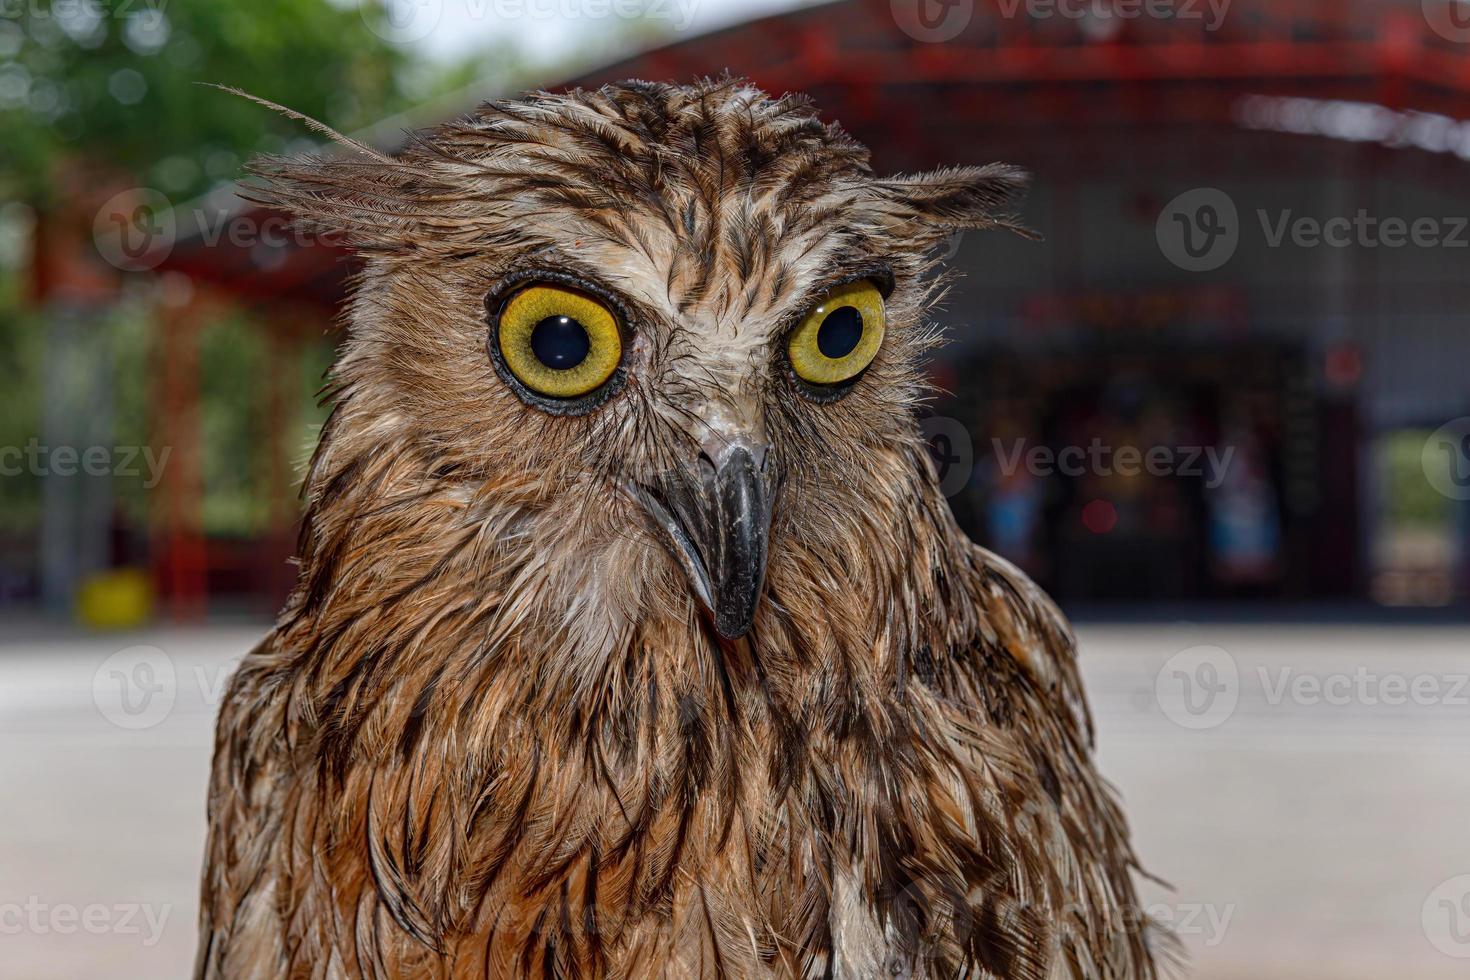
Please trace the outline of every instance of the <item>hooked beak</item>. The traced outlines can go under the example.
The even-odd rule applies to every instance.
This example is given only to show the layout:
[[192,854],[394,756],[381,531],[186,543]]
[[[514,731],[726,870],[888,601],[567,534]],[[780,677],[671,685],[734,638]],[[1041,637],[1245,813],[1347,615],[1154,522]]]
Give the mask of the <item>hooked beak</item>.
[[766,450],[744,439],[737,438],[702,452],[694,466],[664,473],[654,484],[630,487],[633,496],[665,534],[666,539],[685,570],[696,595],[713,616],[717,631],[728,640],[743,636],[751,627],[763,583],[768,549],[772,493],[765,471]]

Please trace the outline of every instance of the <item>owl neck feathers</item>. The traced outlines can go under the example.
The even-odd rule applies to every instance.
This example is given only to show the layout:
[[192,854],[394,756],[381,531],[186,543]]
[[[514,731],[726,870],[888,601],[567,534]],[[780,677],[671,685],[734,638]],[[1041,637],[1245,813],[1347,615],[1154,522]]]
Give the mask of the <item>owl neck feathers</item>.
[[276,629],[284,647],[297,652],[293,669],[309,681],[297,693],[322,699],[322,707],[361,713],[413,695],[417,727],[437,697],[467,711],[465,696],[515,687],[523,703],[567,723],[629,708],[648,693],[628,678],[645,670],[699,698],[727,697],[730,684],[741,679],[773,697],[780,689],[761,670],[816,686],[890,685],[930,652],[971,642],[978,630],[973,598],[980,569],[973,549],[954,524],[919,439],[873,462],[873,496],[859,513],[803,512],[798,519],[778,506],[764,605],[747,639],[722,641],[697,605],[680,570],[655,537],[631,532],[602,498],[619,491],[603,486],[550,489],[537,473],[468,473],[463,462],[438,460],[408,443],[384,446],[364,437],[334,439],[330,422],[307,481],[310,506],[301,532],[301,577]]
[[[959,868],[1007,875],[945,811],[981,813],[930,786],[929,769],[952,764],[918,751],[946,689],[975,683],[948,651],[974,638],[974,558],[949,518],[918,442],[876,463],[892,489],[862,514],[816,515],[812,546],[778,523],[763,609],[747,639],[722,642],[702,619],[677,568],[641,538],[609,532],[597,562],[537,539],[556,501],[531,477],[508,473],[488,482],[433,475],[435,463],[414,452],[324,450],[314,466],[300,582],[273,637],[287,739],[334,797],[334,839],[370,845],[341,852],[409,934],[432,950],[484,928],[489,910],[519,909],[527,949],[545,939],[547,914],[572,923],[562,943],[586,947],[576,892],[596,880],[598,913],[632,919],[680,901],[679,876],[703,869],[702,901],[754,909],[773,902],[785,910],[759,928],[804,937],[807,951],[831,941],[819,866],[868,896],[921,888],[935,909],[972,886]],[[858,862],[863,849],[891,855],[928,850],[938,872],[916,885],[888,859]],[[928,802],[932,815],[906,813],[889,802],[896,791]],[[756,885],[758,868],[788,868]],[[1015,663],[1003,658],[990,668],[1014,675]]]

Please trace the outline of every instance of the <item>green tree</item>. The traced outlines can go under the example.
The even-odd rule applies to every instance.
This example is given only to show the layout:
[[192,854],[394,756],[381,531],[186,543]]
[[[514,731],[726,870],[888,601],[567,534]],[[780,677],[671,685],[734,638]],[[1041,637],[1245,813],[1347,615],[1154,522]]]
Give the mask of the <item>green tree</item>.
[[58,163],[71,158],[103,163],[180,201],[238,176],[243,161],[253,153],[281,151],[304,136],[303,126],[201,82],[231,85],[289,106],[346,131],[362,126],[409,104],[403,81],[411,61],[408,51],[384,42],[369,26],[375,7],[310,0],[253,0],[247,5],[215,0],[0,0],[0,188],[0,195],[43,201],[55,188]]

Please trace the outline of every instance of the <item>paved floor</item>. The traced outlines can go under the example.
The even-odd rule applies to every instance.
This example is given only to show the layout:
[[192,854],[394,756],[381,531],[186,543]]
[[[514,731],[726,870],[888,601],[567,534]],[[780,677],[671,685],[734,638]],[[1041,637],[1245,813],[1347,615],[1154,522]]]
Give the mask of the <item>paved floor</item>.
[[[1175,890],[1147,889],[1153,913],[1173,920],[1192,953],[1192,976],[1213,979],[1429,980],[1470,975],[1470,877],[1470,809],[1470,630],[1459,628],[1149,625],[1084,628],[1084,663],[1099,724],[1101,764],[1126,798],[1144,861]],[[157,979],[187,976],[193,955],[196,881],[213,704],[230,667],[262,630],[253,626],[117,637],[81,637],[38,630],[0,642],[0,978],[23,980]]]

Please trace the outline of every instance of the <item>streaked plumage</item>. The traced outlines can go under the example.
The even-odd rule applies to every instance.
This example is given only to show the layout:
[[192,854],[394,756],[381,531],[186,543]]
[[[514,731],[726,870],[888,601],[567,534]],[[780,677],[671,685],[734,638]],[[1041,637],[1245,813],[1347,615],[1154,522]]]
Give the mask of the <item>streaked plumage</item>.
[[[1153,935],[1138,922],[1126,825],[1091,760],[1091,732],[1068,627],[1050,601],[1009,564],[968,542],[952,521],[915,422],[922,356],[936,340],[923,315],[938,293],[932,248],[954,229],[1011,226],[1006,207],[1023,176],[999,165],[880,180],[862,148],[798,97],[773,99],[735,79],[680,86],[640,83],[494,104],[419,137],[393,159],[357,146],[345,157],[266,161],[264,199],[345,235],[367,259],[348,313],[349,335],[334,371],[334,408],[308,472],[299,584],[272,632],[233,678],[220,718],[211,790],[198,975],[203,978],[474,977],[1155,977]],[[497,374],[487,351],[486,297],[529,266],[571,275],[616,297],[632,319],[623,389],[586,415],[554,415],[523,402]],[[639,492],[736,432],[762,443],[771,522],[764,588],[744,636],[723,637]],[[847,397],[822,405],[798,396],[781,368],[781,338],[827,284],[851,276],[892,277],[883,347]]]

